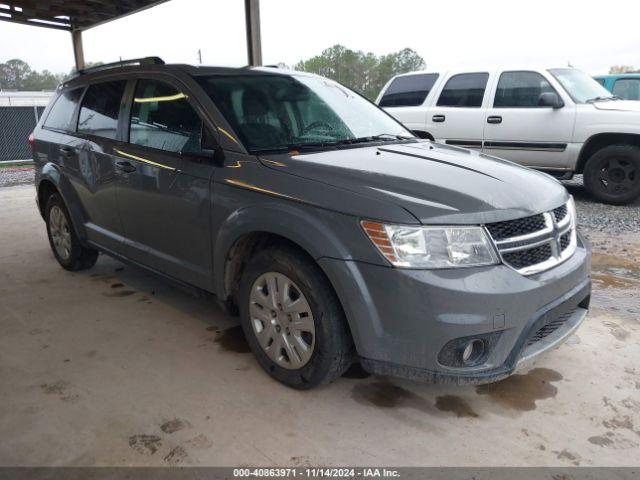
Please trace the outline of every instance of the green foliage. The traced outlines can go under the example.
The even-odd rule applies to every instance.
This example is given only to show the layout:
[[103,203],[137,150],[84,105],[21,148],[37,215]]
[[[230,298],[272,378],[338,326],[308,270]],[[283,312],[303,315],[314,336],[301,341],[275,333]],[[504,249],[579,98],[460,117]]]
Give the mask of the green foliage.
[[46,70],[39,72],[31,69],[29,64],[20,59],[11,59],[4,63],[0,63],[0,89],[9,90],[40,91],[38,90],[54,90],[64,75],[60,74],[55,74]]
[[336,45],[323,51],[322,54],[300,62],[294,66],[296,70],[315,73],[335,80],[362,94],[373,101],[381,89],[390,78],[398,74],[423,69],[427,66],[423,58],[410,48],[406,48],[400,51],[378,57],[374,54],[351,50],[341,45]]
[[609,74],[633,73],[637,73],[640,72],[640,69],[636,69],[635,67],[626,65],[615,65],[611,67],[610,66]]

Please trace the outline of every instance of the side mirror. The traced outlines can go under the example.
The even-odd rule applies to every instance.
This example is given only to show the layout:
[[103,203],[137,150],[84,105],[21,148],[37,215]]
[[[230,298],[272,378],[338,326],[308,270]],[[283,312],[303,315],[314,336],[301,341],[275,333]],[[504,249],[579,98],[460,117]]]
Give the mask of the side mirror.
[[564,103],[560,98],[555,92],[545,92],[540,95],[538,99],[538,107],[550,107],[556,109],[564,107]]

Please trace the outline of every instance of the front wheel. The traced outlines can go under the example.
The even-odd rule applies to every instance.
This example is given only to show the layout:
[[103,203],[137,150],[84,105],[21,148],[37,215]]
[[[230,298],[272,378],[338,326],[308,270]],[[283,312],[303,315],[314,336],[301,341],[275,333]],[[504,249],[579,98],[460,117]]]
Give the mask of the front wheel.
[[632,145],[611,145],[596,152],[586,163],[583,174],[585,187],[590,194],[602,202],[618,205],[630,203],[640,196],[640,148]]
[[329,382],[343,374],[351,364],[353,357],[353,344],[341,305],[326,276],[314,262],[296,249],[286,246],[276,246],[261,252],[252,259],[242,275],[239,298],[241,323],[248,342],[258,361],[265,371],[280,382],[297,389],[307,389]]
[[49,198],[46,204],[45,217],[48,236],[51,248],[56,259],[62,267],[70,271],[74,271],[91,268],[96,263],[98,256],[98,251],[84,247],[81,243],[73,227],[69,213],[61,197],[57,194],[52,194]]

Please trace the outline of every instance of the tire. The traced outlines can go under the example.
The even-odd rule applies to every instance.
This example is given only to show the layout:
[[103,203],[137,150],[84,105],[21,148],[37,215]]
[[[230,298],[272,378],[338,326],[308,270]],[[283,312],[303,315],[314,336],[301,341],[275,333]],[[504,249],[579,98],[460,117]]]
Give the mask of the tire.
[[298,389],[308,389],[330,382],[344,373],[354,360],[354,347],[342,307],[330,283],[319,267],[303,253],[292,247],[283,245],[268,248],[252,258],[242,274],[239,293],[239,305],[241,324],[250,347],[263,369],[275,379],[288,386]]
[[598,151],[589,158],[583,172],[585,188],[591,195],[602,202],[617,205],[628,204],[640,196],[640,148],[632,145],[611,145]]
[[65,269],[71,271],[76,271],[90,268],[94,266],[98,257],[98,253],[96,250],[84,247],[81,243],[72,224],[70,216],[62,198],[57,194],[52,194],[47,201],[45,209],[45,219],[49,241],[53,254],[60,265]]

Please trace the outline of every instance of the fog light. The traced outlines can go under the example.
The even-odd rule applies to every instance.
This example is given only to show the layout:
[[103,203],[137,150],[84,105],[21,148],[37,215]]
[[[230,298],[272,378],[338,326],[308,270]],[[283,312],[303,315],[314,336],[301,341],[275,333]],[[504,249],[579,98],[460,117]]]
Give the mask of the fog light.
[[466,343],[462,351],[461,356],[462,363],[466,365],[471,365],[475,363],[482,356],[484,352],[484,342],[479,339],[473,339]]

